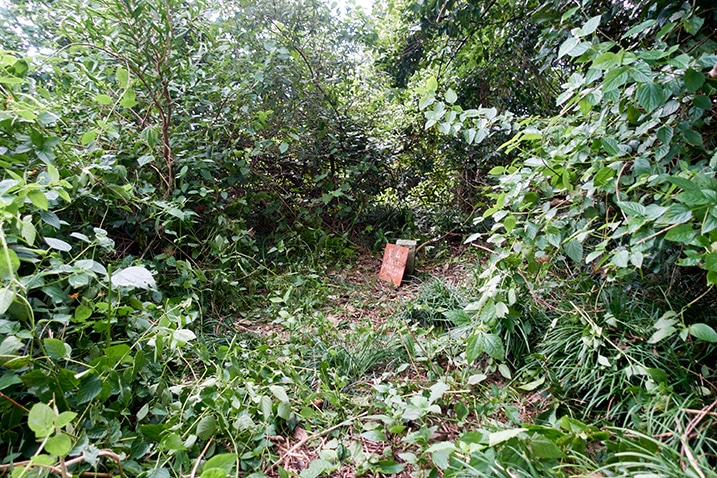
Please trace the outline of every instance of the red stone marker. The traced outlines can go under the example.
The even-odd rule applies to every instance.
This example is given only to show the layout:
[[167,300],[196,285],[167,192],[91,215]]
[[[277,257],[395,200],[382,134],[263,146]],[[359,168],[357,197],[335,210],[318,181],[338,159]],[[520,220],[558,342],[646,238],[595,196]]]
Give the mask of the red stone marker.
[[409,248],[391,244],[387,244],[385,250],[381,269],[379,277],[382,280],[391,281],[397,288],[401,284],[406,266],[408,256],[409,252]]

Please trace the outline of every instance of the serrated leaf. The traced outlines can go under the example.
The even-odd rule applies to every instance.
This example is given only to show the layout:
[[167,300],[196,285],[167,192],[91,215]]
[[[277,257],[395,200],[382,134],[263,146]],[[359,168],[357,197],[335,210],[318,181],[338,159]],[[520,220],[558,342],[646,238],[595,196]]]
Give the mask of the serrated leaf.
[[671,204],[660,218],[659,222],[663,224],[680,224],[685,223],[691,220],[693,216],[692,210],[684,204],[675,203]]
[[663,87],[659,84],[652,82],[644,83],[638,86],[637,93],[637,99],[639,104],[645,109],[647,113],[650,113],[663,104],[666,98]]
[[460,327],[471,323],[471,317],[466,311],[459,309],[449,310],[442,313],[448,319],[456,326]]
[[689,334],[699,339],[709,342],[713,343],[717,343],[717,332],[711,327],[706,324],[702,323],[692,324],[689,328]]
[[111,274],[111,282],[113,286],[135,287],[145,289],[154,288],[156,287],[156,283],[150,271],[144,267],[140,266],[131,266]]
[[60,457],[64,456],[68,454],[72,448],[72,442],[71,438],[67,435],[63,433],[59,433],[53,436],[48,439],[45,445],[44,449],[52,455]]
[[48,436],[54,429],[54,421],[55,415],[53,410],[47,405],[43,403],[37,403],[32,406],[28,415],[28,426],[35,434],[37,438],[43,438]]

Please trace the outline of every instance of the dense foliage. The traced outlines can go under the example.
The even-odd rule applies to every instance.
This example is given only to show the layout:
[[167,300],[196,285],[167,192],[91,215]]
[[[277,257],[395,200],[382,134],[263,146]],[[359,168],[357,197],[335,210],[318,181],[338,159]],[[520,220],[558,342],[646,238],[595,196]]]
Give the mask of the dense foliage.
[[[371,16],[359,9],[331,8],[317,0],[244,1],[184,0],[29,0],[0,4],[0,473],[18,477],[99,473],[103,476],[291,476],[412,474],[416,476],[715,476],[717,449],[717,319],[713,311],[717,294],[717,135],[713,122],[717,80],[716,14],[709,2],[513,1],[377,1]],[[348,282],[358,255],[404,233],[421,238],[420,260],[462,265],[463,280],[427,279],[407,302],[387,305],[361,269],[361,283]],[[457,237],[472,251],[453,260],[446,243]]]

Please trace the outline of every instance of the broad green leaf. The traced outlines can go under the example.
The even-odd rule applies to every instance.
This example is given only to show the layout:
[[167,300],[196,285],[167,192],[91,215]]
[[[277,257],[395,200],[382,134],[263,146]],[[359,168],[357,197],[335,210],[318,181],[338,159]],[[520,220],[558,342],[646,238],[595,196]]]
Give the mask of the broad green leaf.
[[32,221],[32,216],[28,215],[23,218],[21,226],[21,233],[22,237],[28,245],[33,246],[35,241],[37,232],[35,227]]
[[277,385],[273,385],[269,387],[269,389],[276,398],[280,401],[288,402],[289,398],[284,388],[284,387]]
[[709,253],[704,256],[704,268],[709,271],[717,271],[717,252],[711,252],[713,253]]
[[653,111],[664,103],[667,98],[661,85],[653,82],[648,83],[644,83],[638,86],[637,93],[637,99],[639,104],[649,113]]
[[434,402],[442,397],[444,393],[450,390],[450,386],[449,386],[442,381],[439,381],[430,387],[430,391],[429,402],[433,403]]
[[140,266],[131,266],[124,269],[114,272],[111,277],[111,282],[113,286],[137,287],[143,289],[156,288],[156,283],[150,271],[144,267]]
[[518,436],[522,433],[529,430],[525,428],[517,428],[515,429],[511,429],[490,433],[489,438],[489,446],[492,447]]
[[203,440],[207,440],[214,435],[218,428],[217,422],[215,417],[211,415],[207,415],[201,419],[197,425],[196,433],[197,437]]
[[44,348],[50,358],[57,360],[66,359],[70,357],[71,351],[70,346],[66,344],[61,340],[53,338],[47,338],[43,340]]
[[711,327],[706,324],[702,323],[692,324],[689,328],[689,332],[692,336],[705,341],[713,343],[717,343],[717,332]]
[[602,167],[595,175],[593,180],[594,186],[599,187],[605,185],[612,178],[617,174],[614,169],[607,167]]
[[471,317],[466,311],[459,309],[444,311],[443,315],[448,319],[456,326],[460,327],[471,323]]
[[32,406],[28,415],[28,425],[38,438],[43,438],[48,436],[54,429],[55,424],[54,423],[55,415],[53,410],[47,405],[43,403],[37,403]]
[[663,224],[680,224],[685,223],[691,220],[693,216],[691,209],[684,204],[674,203],[669,206],[660,219],[659,222]]
[[566,456],[560,447],[551,439],[544,435],[536,433],[530,438],[530,448],[534,456],[545,459],[552,459],[565,458]]
[[44,192],[40,190],[35,189],[28,192],[27,197],[29,198],[33,205],[42,210],[48,210],[49,206],[49,202]]
[[302,470],[299,474],[300,478],[316,478],[323,474],[334,470],[337,466],[326,460],[320,459],[316,459],[311,462],[308,468]]
[[47,244],[52,249],[64,252],[68,252],[72,250],[71,245],[66,242],[62,240],[50,237],[45,237],[44,240]]
[[437,90],[437,86],[438,86],[436,78],[432,76],[427,81],[426,85],[426,89],[430,92],[434,92]]
[[127,88],[127,87],[129,83],[129,75],[128,71],[124,68],[120,67],[118,67],[116,71],[116,80],[118,84],[121,88]]
[[707,95],[696,95],[693,100],[693,104],[698,108],[705,110],[709,110],[713,107],[711,99]]
[[666,327],[660,328],[648,339],[648,343],[653,344],[659,343],[660,341],[673,335],[677,330],[674,326],[668,326]]
[[59,414],[55,419],[55,426],[61,428],[69,424],[79,415],[75,412],[70,411],[66,411]]
[[532,391],[544,384],[545,380],[545,376],[541,376],[541,377],[537,379],[520,386],[518,388],[525,391]]
[[617,203],[621,210],[625,212],[626,214],[634,216],[639,216],[644,217],[647,213],[645,206],[641,204],[634,202],[621,201]]
[[614,67],[619,65],[619,58],[615,53],[611,52],[604,52],[594,59],[591,67],[596,69],[603,70],[609,70]]
[[697,233],[692,228],[691,224],[680,224],[680,225],[668,231],[665,236],[665,239],[673,242],[677,242],[687,244],[693,240]]
[[186,449],[180,436],[176,433],[172,432],[162,437],[161,443],[164,448],[168,450],[181,451]]
[[99,104],[104,105],[108,105],[112,104],[112,100],[113,101],[111,97],[105,94],[100,94],[95,96],[95,101]]
[[[0,378],[0,391],[1,391],[13,385],[21,384],[22,380],[20,378],[15,372],[11,371],[6,371]],[[0,360],[0,365],[2,362]]]
[[97,132],[93,130],[90,130],[86,132],[81,136],[80,141],[82,145],[86,145],[90,143],[96,139],[97,137]]
[[581,29],[584,36],[594,33],[597,29],[600,23],[601,15],[597,15],[589,19]]
[[224,470],[217,468],[207,468],[203,470],[199,478],[228,478],[229,474]]
[[382,460],[377,463],[378,471],[383,475],[392,475],[401,473],[405,469],[405,465],[398,463],[393,460]]
[[559,49],[558,54],[558,59],[566,55],[567,54],[580,43],[580,39],[575,37],[571,36],[562,43]]
[[8,288],[2,288],[0,291],[0,315],[4,314],[12,304],[14,301],[16,294],[14,291]]
[[77,398],[78,404],[82,404],[87,403],[97,397],[102,392],[103,384],[101,379],[95,375],[86,375],[81,382],[77,394]]
[[629,80],[629,76],[627,68],[623,66],[609,70],[606,74],[603,83],[603,93],[606,93],[622,86]]
[[640,23],[640,24],[636,25],[631,28],[623,35],[623,39],[628,37],[635,36],[647,29],[653,26],[656,22],[656,20],[652,19],[651,20],[647,20]]
[[207,461],[204,466],[205,470],[214,468],[218,468],[223,470],[228,473],[232,470],[236,463],[237,459],[237,454],[231,453],[225,454],[219,454],[214,456]]
[[563,244],[563,249],[568,257],[572,260],[577,263],[582,263],[583,257],[583,245],[579,241],[575,240],[571,240]]
[[20,267],[20,261],[17,255],[13,249],[0,246],[0,279],[7,280],[13,277]]
[[133,89],[129,89],[125,91],[125,92],[119,104],[126,108],[131,108],[137,105],[138,103],[136,100],[136,94]]
[[172,336],[175,341],[179,344],[185,344],[192,341],[196,339],[196,334],[188,329],[178,329],[173,332]]
[[616,266],[622,268],[627,268],[630,256],[629,252],[626,250],[622,250],[615,254],[612,258],[612,263]]
[[71,438],[67,435],[63,433],[59,433],[53,436],[48,439],[45,445],[45,450],[52,455],[60,457],[64,456],[68,454],[72,448],[72,442]]
[[385,433],[381,430],[377,429],[372,429],[374,430],[369,430],[362,433],[361,434],[362,437],[370,441],[379,443],[380,442],[386,442],[386,437]]
[[689,144],[696,146],[703,146],[703,140],[702,135],[698,132],[692,129],[687,129],[681,133],[682,137]]
[[502,363],[498,365],[498,370],[501,375],[505,378],[509,380],[512,379],[512,375],[510,369],[507,364],[503,363]]
[[292,410],[291,405],[288,401],[282,401],[278,403],[277,412],[277,416],[285,420],[290,420]]
[[510,234],[513,230],[515,227],[517,223],[517,219],[514,215],[509,215],[504,219],[503,224],[506,231],[506,233]]
[[455,91],[453,89],[449,88],[446,92],[445,97],[445,101],[450,104],[454,104],[457,100],[457,95]]
[[620,155],[620,149],[619,144],[615,138],[609,137],[601,137],[601,143],[605,152],[612,156]]
[[281,154],[283,154],[288,150],[289,146],[289,144],[285,142],[282,142],[279,146],[279,150]]

